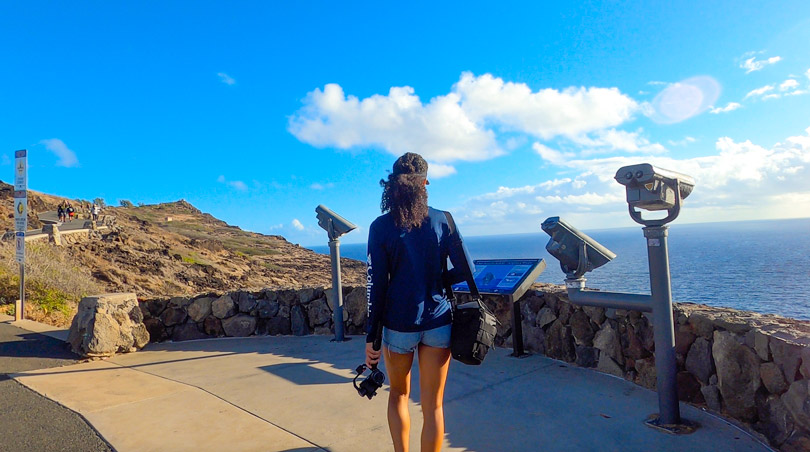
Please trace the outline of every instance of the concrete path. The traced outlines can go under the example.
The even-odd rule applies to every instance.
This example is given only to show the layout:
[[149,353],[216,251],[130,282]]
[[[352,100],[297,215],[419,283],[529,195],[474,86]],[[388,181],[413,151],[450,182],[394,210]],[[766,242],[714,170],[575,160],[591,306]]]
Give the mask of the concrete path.
[[[13,373],[77,363],[77,356],[70,352],[64,342],[11,324],[13,318],[0,315],[0,408],[0,451],[26,452],[69,451],[81,452],[110,451],[109,445],[76,413],[34,392],[8,377],[7,373]],[[41,329],[35,322],[22,322],[26,326]]]
[[[117,451],[293,451],[326,450],[335,452],[392,450],[386,419],[387,386],[373,401],[358,396],[351,384],[355,367],[362,361],[363,339],[336,344],[321,336],[207,340],[149,345],[145,350],[106,360],[14,374],[15,380],[83,415]],[[681,405],[682,416],[703,426],[692,435],[672,436],[644,426],[645,417],[657,411],[657,394],[617,378],[538,356],[519,359],[508,357],[509,350],[495,350],[479,368],[452,363],[445,398],[446,432],[445,451],[766,451],[771,450],[730,423],[687,405]],[[421,423],[417,371],[413,374],[411,450],[418,450]]]

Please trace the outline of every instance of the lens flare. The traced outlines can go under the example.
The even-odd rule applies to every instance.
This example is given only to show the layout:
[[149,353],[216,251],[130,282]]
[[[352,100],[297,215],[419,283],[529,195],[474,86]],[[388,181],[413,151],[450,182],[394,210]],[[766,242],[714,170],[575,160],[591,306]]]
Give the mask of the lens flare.
[[657,95],[651,103],[652,110],[649,115],[652,120],[658,123],[665,124],[678,123],[704,112],[714,104],[720,95],[721,87],[716,80],[708,76],[697,76],[670,85]]

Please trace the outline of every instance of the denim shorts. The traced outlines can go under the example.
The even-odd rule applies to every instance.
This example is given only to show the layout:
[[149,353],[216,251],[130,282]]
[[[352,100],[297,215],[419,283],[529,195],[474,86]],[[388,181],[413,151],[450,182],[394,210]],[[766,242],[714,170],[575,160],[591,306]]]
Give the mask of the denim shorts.
[[451,325],[449,324],[444,326],[429,330],[417,332],[400,332],[383,327],[383,342],[393,353],[405,354],[413,352],[420,343],[430,347],[445,348],[449,348],[451,339]]

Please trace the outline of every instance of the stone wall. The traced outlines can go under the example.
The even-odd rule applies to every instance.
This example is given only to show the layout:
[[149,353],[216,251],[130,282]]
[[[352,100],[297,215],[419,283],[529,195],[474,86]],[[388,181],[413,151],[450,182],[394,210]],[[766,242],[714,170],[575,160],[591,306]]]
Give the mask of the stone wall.
[[[679,395],[682,400],[738,420],[764,435],[772,444],[784,451],[810,451],[810,323],[780,317],[686,303],[680,303],[674,309]],[[537,285],[520,299],[524,347],[528,351],[611,374],[655,390],[654,342],[651,321],[640,312],[577,306],[570,303],[562,286]],[[333,334],[331,289],[308,288],[297,290],[236,291],[225,294],[209,294],[188,298],[141,300],[141,306],[152,341],[197,339],[224,336]],[[344,287],[344,321],[346,334],[363,334],[366,315],[365,287]],[[512,347],[512,306],[499,297],[485,297],[484,301],[499,319],[497,346]]]

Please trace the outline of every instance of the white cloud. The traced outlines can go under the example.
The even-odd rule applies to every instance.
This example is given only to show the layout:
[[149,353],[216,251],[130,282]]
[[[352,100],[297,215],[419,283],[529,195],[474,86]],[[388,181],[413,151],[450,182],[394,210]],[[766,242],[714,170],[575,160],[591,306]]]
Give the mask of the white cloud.
[[533,148],[543,159],[555,165],[562,165],[568,159],[574,157],[574,153],[564,153],[557,150],[552,149],[540,143],[534,143]]
[[597,149],[592,149],[583,154],[589,154],[610,151],[646,152],[655,153],[665,152],[666,150],[660,143],[652,143],[646,138],[641,136],[642,130],[631,132],[613,129],[599,131],[592,137],[582,137],[574,138],[573,141],[578,144]]
[[756,60],[756,57],[752,57],[747,59],[740,64],[740,68],[746,69],[746,74],[756,71],[758,71],[769,65],[771,65],[781,61],[781,57],[776,56],[763,60]]
[[248,186],[244,182],[239,180],[231,181],[227,180],[224,175],[221,175],[217,178],[217,182],[225,184],[237,190],[242,191],[248,191]]
[[684,146],[689,144],[694,143],[697,141],[694,137],[689,136],[685,136],[682,140],[668,140],[668,144],[672,145],[673,146]]
[[217,74],[220,78],[222,83],[229,85],[235,85],[236,83],[235,79],[234,79],[227,74],[223,72],[220,72]]
[[303,231],[305,228],[303,224],[297,219],[293,219],[291,223],[292,227],[299,231]]
[[436,163],[428,163],[428,179],[438,179],[449,176],[457,172],[453,166]]
[[734,102],[730,102],[724,107],[714,107],[710,109],[710,113],[713,114],[725,113],[733,111],[742,107],[741,103]]
[[[615,88],[573,87],[562,90],[544,89],[534,92],[526,84],[507,82],[488,74],[477,77],[470,73],[464,73],[447,95],[440,95],[423,104],[412,87],[392,87],[387,95],[375,95],[362,99],[346,94],[338,84],[331,84],[308,93],[301,108],[290,117],[288,130],[300,140],[318,147],[332,146],[341,149],[364,147],[378,147],[396,156],[406,152],[419,152],[431,163],[447,165],[456,161],[481,161],[496,157],[506,152],[496,138],[496,131],[512,131],[548,139],[555,136],[578,137],[622,124],[630,119],[639,106],[635,101]],[[444,175],[456,170],[446,166],[435,174]],[[515,143],[507,141],[506,148]]]
[[548,180],[540,184],[511,187],[501,186],[495,191],[473,197],[453,211],[467,235],[499,233],[504,230],[519,232],[538,232],[541,214],[562,216],[580,228],[601,228],[633,225],[627,214],[624,188],[613,179],[618,169],[622,166],[644,162],[690,175],[696,179],[695,190],[686,201],[679,222],[715,221],[719,218],[744,219],[810,216],[810,190],[806,182],[810,174],[810,126],[804,134],[791,137],[770,147],[761,146],[748,141],[736,141],[728,137],[717,138],[713,155],[683,159],[653,155],[630,157],[623,156],[589,159],[561,159],[559,165],[562,173],[573,176]]
[[646,83],[649,85],[656,86],[669,85],[669,82],[659,81],[650,81]]
[[796,89],[799,85],[798,81],[794,79],[786,79],[779,87],[780,91],[786,91],[792,89]]
[[62,140],[54,138],[50,139],[41,140],[39,144],[42,144],[50,151],[58,157],[57,166],[70,167],[78,167],[79,163],[77,158],[75,152],[68,148]]
[[810,79],[810,69],[809,69],[805,72],[805,76],[809,79]]
[[333,188],[335,184],[331,183],[327,183],[323,184],[316,182],[312,184],[311,183],[310,188],[314,190],[323,190],[329,188]]
[[792,96],[803,95],[808,93],[808,90],[795,90],[784,94],[784,96]]
[[775,89],[773,85],[767,85],[762,87],[755,89],[751,91],[746,94],[745,99],[756,96],[761,96]]

